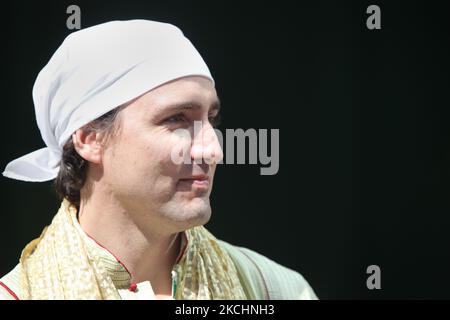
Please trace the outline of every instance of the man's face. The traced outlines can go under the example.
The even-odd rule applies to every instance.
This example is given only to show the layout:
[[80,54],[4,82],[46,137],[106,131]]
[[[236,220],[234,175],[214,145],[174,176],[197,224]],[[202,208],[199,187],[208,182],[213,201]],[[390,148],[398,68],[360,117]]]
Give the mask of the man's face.
[[[172,231],[181,231],[197,225],[205,224],[209,220],[211,213],[209,197],[211,192],[216,164],[223,157],[222,150],[212,124],[219,111],[217,94],[211,82],[204,77],[185,77],[163,85],[145,94],[134,101],[120,112],[120,129],[106,149],[102,159],[103,171],[102,181],[106,189],[129,213],[138,223],[157,225]],[[180,145],[182,150],[187,150],[187,156],[191,163],[173,161],[174,150],[180,150]],[[188,136],[180,134],[180,129],[184,129]],[[201,122],[201,129],[194,130],[194,121],[197,128]]]

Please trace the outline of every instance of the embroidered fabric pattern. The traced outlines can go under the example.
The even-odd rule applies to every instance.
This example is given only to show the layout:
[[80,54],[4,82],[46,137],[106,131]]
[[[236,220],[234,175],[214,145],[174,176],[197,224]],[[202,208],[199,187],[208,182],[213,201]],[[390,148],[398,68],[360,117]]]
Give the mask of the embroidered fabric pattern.
[[[104,260],[97,256],[89,256],[88,250],[81,234],[77,229],[76,210],[65,198],[50,226],[46,227],[39,238],[34,240],[27,245],[23,251],[20,260],[22,268],[22,279],[21,283],[24,295],[23,299],[121,299],[118,291],[109,275]],[[203,225],[187,230],[188,244],[185,255],[174,267],[177,281],[175,299],[247,299],[238,277],[237,271],[231,259],[224,249],[220,246],[215,238]]]

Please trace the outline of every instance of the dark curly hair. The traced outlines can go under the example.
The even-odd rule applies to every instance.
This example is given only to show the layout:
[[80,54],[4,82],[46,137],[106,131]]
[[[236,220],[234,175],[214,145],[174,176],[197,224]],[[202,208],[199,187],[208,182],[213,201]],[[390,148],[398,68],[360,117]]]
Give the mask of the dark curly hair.
[[[85,184],[89,165],[89,162],[80,156],[73,145],[72,137],[70,137],[63,147],[62,157],[58,174],[53,183],[57,196],[61,202],[65,197],[78,211],[80,204],[80,191]],[[104,134],[104,138],[102,140],[102,145],[106,147],[111,137],[117,133],[120,126],[120,120],[118,116],[120,112],[127,105],[122,105],[112,110],[87,124],[83,128],[87,133],[92,132],[96,132]]]

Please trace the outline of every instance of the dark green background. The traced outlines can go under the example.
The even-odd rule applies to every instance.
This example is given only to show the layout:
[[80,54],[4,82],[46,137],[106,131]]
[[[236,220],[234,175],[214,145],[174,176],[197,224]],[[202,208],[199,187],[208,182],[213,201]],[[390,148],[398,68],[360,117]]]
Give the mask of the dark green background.
[[[169,22],[179,26],[198,49],[211,69],[223,106],[221,128],[280,128],[280,170],[276,176],[259,176],[259,165],[221,165],[217,172],[212,196],[213,216],[207,226],[216,236],[232,243],[248,247],[302,273],[321,298],[450,298],[449,205],[450,200],[449,67],[449,12],[445,2],[383,1],[246,2],[230,1],[128,1],[55,1],[2,4],[1,26],[2,60],[1,168],[13,159],[44,146],[35,122],[31,90],[37,74],[70,31],[66,28],[66,6],[77,3],[82,9],[82,27],[118,19],[143,18]],[[59,206],[50,183],[30,183],[0,178],[1,195],[0,274],[5,274],[17,263],[22,248],[49,223]],[[382,12],[382,30],[370,31],[366,28],[366,7],[378,3]],[[366,287],[366,267],[372,264],[381,266],[381,290],[370,291]]]

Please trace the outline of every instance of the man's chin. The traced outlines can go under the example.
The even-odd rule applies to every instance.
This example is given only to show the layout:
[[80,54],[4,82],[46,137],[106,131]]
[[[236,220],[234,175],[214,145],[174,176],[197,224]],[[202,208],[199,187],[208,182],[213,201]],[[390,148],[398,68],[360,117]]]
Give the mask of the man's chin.
[[187,221],[191,222],[192,225],[193,223],[193,226],[206,224],[210,219],[211,217],[211,209],[209,206],[206,208],[201,208],[201,210],[196,210],[186,214],[190,217]]
[[188,208],[186,208],[182,211],[184,211],[184,220],[189,227],[193,227],[203,225],[207,223],[210,220],[211,216],[211,208],[208,203],[203,203],[205,204],[199,204],[195,206],[191,206]]
[[187,199],[179,199],[172,201],[170,205],[166,207],[164,211],[166,212],[165,216],[171,220],[176,224],[178,229],[186,229],[197,226],[206,224],[210,220],[211,216],[211,208],[209,198],[201,198]]

